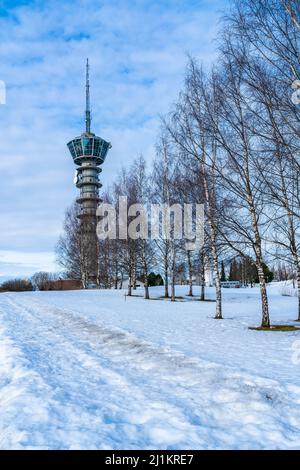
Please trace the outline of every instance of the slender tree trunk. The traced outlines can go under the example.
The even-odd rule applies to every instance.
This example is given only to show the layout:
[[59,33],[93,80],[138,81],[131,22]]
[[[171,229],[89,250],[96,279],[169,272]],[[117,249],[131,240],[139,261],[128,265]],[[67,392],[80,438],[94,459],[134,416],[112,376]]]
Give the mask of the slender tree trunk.
[[261,296],[262,306],[262,320],[261,327],[268,328],[270,327],[270,321],[269,314],[268,301],[266,285],[265,276],[263,271],[263,267],[261,258],[259,256],[256,260],[256,264],[258,272],[258,276],[259,280]]
[[165,254],[164,263],[164,296],[165,298],[169,298],[169,278],[168,280],[169,273],[169,269],[168,256],[169,255]]
[[205,300],[205,260],[203,250],[201,250],[200,255],[200,264],[201,262],[200,271],[200,281],[201,287],[200,296],[200,300],[203,301]]
[[192,267],[191,252],[187,250],[188,269],[189,277],[189,291],[188,296],[193,296],[193,271]]
[[[205,151],[203,151],[201,162],[201,170],[203,177],[203,182],[205,198],[207,209],[207,216],[209,229],[212,254],[214,270],[215,279],[216,301],[215,319],[222,319],[222,297],[220,277],[219,266],[218,252],[217,245],[217,228],[215,222],[215,195],[214,186],[210,187],[208,180],[207,170],[206,165],[206,158]],[[214,151],[215,154],[215,148]]]
[[203,301],[205,300],[205,283],[203,281],[202,279],[201,286],[200,300]]
[[214,249],[213,252],[213,261],[214,265],[215,281],[216,301],[216,311],[215,318],[218,319],[222,319],[222,297],[221,286],[219,270],[218,261],[218,257]]
[[[292,254],[294,258],[294,261],[296,272],[297,291],[298,295],[298,321],[300,321],[300,262],[298,253],[299,253],[297,244],[296,239],[296,232],[291,211],[288,206],[288,197],[287,197],[285,185],[283,185],[284,187],[285,193],[285,206],[287,209],[288,222],[289,226],[290,243],[290,247]],[[294,278],[293,280],[293,284],[295,282]]]
[[135,259],[133,264],[132,273],[132,282],[133,288],[135,291],[137,287],[136,286],[137,281],[136,276],[136,259]]
[[114,289],[116,289],[117,291],[118,287],[118,263],[116,260],[115,265],[115,274],[114,285]]
[[144,297],[145,299],[149,299],[149,293],[148,276],[148,268],[147,263],[144,263]]
[[132,267],[130,267],[128,281],[128,294],[126,295],[131,296],[132,296]]
[[261,327],[270,328],[270,320],[269,311],[268,300],[265,277],[263,269],[263,260],[261,246],[261,239],[259,231],[255,207],[253,201],[251,189],[249,183],[248,183],[247,187],[248,201],[252,222],[252,226],[255,238],[256,267],[257,267],[260,288],[262,307],[262,318]]
[[298,303],[298,321],[300,321],[300,263],[298,262],[296,270],[297,281],[297,285]]
[[[288,194],[282,166],[282,161],[280,157],[279,161],[279,165],[281,180],[281,184],[284,200],[284,204],[283,205],[286,210],[287,214],[289,228],[290,242],[290,249],[293,257],[296,270],[297,291],[298,295],[298,321],[300,321],[300,269],[299,250],[296,239],[296,232],[293,215],[290,207]],[[279,156],[281,154],[278,152]],[[294,285],[294,278],[293,283]]]
[[175,301],[176,300],[175,297],[175,250],[173,246],[172,248],[172,252],[171,269],[171,301]]
[[213,218],[213,209],[211,204],[211,200],[205,167],[203,163],[203,173],[204,177],[203,179],[205,194],[206,204],[207,202],[208,222],[210,233],[211,245],[213,262],[215,279],[216,301],[215,319],[222,319],[222,297],[220,277],[219,266],[218,254],[217,249],[217,242],[216,229]]
[[86,260],[83,251],[83,246],[82,248],[83,243],[81,241],[81,257],[80,255],[81,261],[81,278],[82,288],[85,289],[87,288],[87,275]]
[[270,319],[269,314],[268,299],[266,285],[265,277],[263,269],[262,258],[261,254],[259,253],[256,257],[256,265],[258,273],[259,282],[261,295],[262,307],[262,319],[261,326],[267,328],[271,327],[270,326]]

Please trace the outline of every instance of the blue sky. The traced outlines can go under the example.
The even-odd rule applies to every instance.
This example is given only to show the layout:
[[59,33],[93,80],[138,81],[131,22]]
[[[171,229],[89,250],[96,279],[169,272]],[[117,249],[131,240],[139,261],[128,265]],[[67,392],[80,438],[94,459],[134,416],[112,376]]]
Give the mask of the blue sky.
[[91,65],[92,130],[112,143],[101,177],[104,185],[109,184],[122,166],[128,164],[141,153],[150,161],[153,156],[160,115],[167,112],[182,86],[188,53],[195,56],[207,66],[216,58],[216,39],[221,13],[229,2],[225,0],[131,0],[16,1],[0,0],[0,80],[5,81],[7,89],[7,104],[0,106],[0,169],[2,177],[0,187],[0,278],[13,275],[29,275],[39,269],[56,270],[53,251],[62,227],[64,212],[76,196],[76,189],[73,185],[74,166],[66,146],[70,139],[81,133],[84,125],[84,69],[87,56]]

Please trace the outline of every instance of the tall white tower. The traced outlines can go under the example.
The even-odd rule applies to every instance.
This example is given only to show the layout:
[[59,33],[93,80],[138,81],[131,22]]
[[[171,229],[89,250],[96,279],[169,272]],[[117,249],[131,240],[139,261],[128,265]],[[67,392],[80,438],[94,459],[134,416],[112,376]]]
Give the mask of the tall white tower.
[[94,287],[98,285],[98,243],[96,231],[97,219],[96,213],[98,205],[101,200],[99,197],[99,188],[102,186],[99,180],[99,175],[102,171],[101,166],[104,162],[108,151],[111,147],[110,143],[97,136],[91,132],[90,88],[89,73],[89,63],[87,58],[86,69],[86,93],[85,132],[72,140],[67,144],[75,164],[77,166],[75,182],[76,186],[80,189],[80,196],[76,201],[80,205],[81,247],[81,275],[83,287]]

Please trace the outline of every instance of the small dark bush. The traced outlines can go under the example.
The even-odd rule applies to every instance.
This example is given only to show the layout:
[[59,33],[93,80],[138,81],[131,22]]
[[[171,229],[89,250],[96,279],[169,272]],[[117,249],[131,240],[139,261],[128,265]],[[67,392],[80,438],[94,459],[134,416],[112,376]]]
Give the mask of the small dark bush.
[[157,286],[161,286],[164,285],[163,280],[160,274],[156,274],[152,272],[148,275],[148,283],[149,287]]

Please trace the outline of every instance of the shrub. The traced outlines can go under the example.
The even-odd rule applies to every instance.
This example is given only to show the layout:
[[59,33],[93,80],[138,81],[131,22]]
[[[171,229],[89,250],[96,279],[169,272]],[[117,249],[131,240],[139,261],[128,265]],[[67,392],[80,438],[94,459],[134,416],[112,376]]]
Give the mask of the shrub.
[[31,291],[33,290],[33,286],[30,280],[26,279],[14,279],[3,282],[1,285],[0,288],[1,291],[11,291],[16,292],[27,291]]
[[36,273],[31,277],[31,281],[35,290],[45,291],[47,290],[51,290],[51,285],[54,280],[56,280],[56,277],[51,273],[41,271]]
[[148,275],[148,283],[149,287],[156,286],[162,286],[164,284],[163,281],[163,280],[160,274],[156,274],[152,272]]

